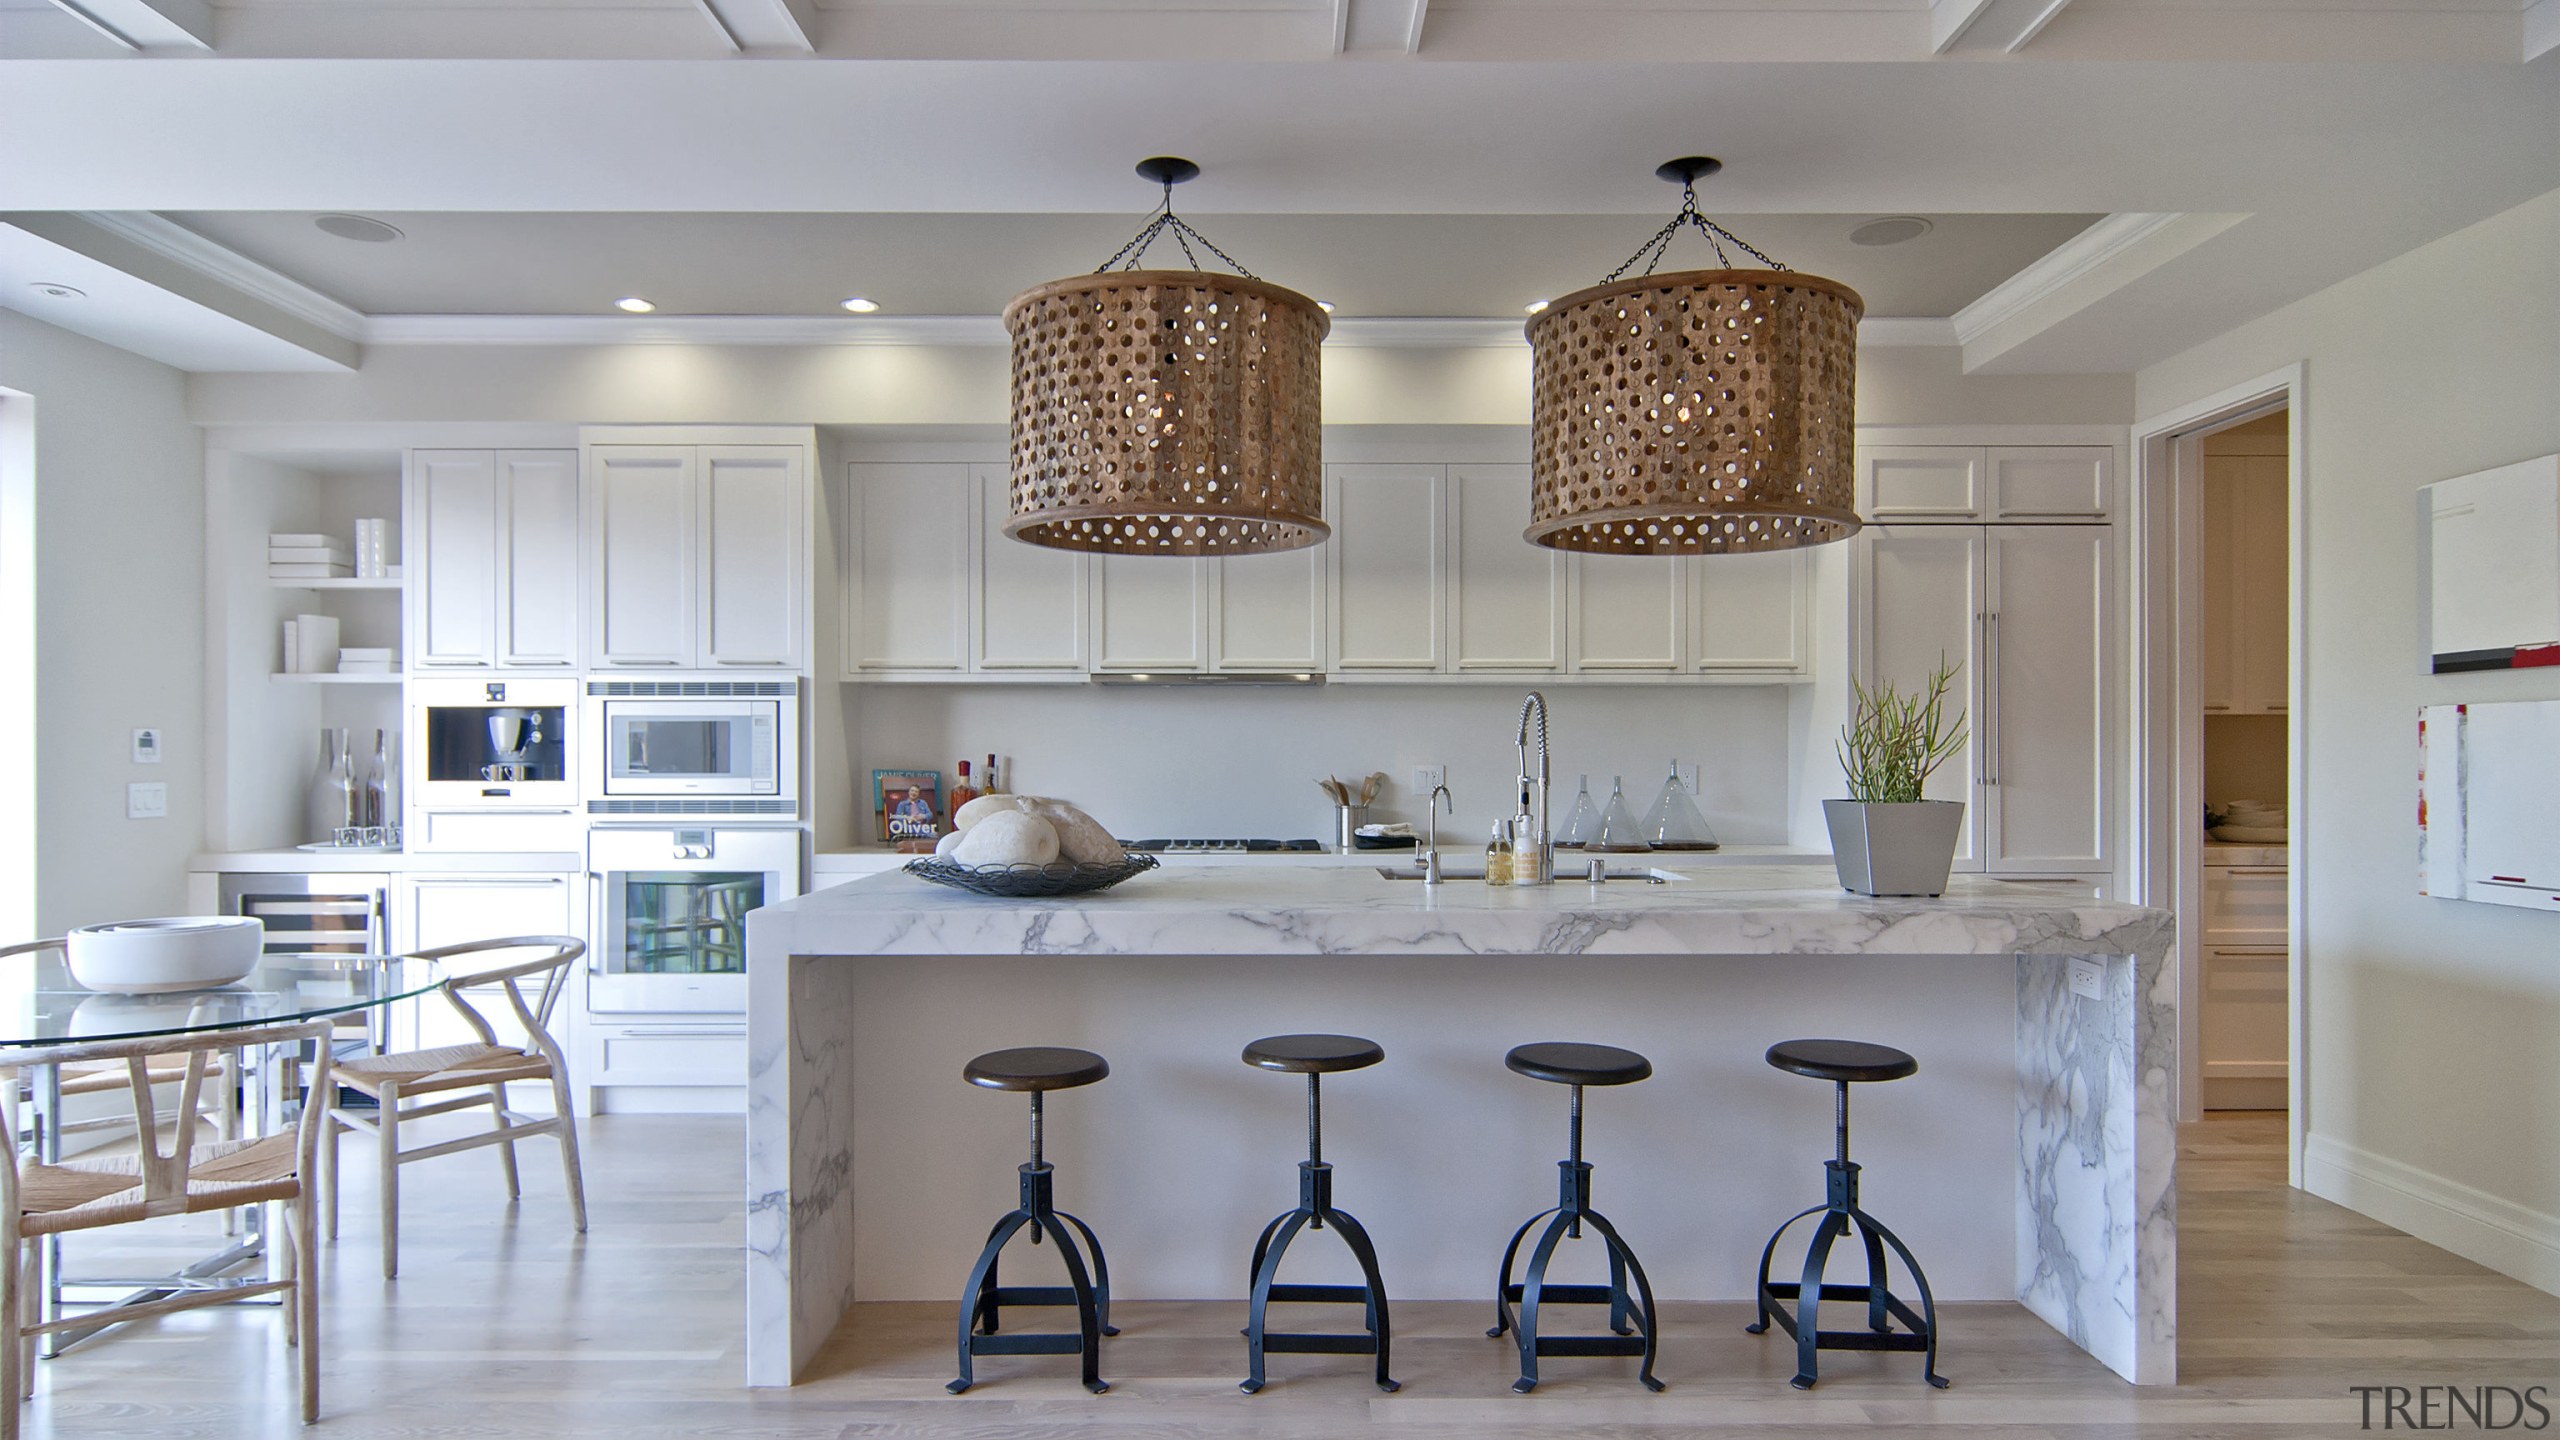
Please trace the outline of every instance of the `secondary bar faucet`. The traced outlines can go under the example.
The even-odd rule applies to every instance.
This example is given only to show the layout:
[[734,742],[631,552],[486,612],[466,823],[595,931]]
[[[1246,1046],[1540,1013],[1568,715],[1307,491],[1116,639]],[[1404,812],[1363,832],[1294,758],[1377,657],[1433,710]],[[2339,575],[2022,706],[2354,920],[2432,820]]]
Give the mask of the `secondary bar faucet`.
[[1427,841],[1425,851],[1419,862],[1422,882],[1427,885],[1442,884],[1441,862],[1436,842],[1436,821],[1443,803],[1454,815],[1454,797],[1444,782],[1435,785],[1426,800]]
[[[1531,822],[1530,835],[1515,837],[1515,866],[1525,862],[1534,867],[1534,879],[1528,883],[1553,884],[1553,848],[1549,836],[1549,795],[1550,783],[1547,704],[1542,693],[1532,689],[1523,702],[1517,736],[1520,769],[1519,784],[1528,801]],[[1534,772],[1531,767],[1531,715],[1536,716]]]

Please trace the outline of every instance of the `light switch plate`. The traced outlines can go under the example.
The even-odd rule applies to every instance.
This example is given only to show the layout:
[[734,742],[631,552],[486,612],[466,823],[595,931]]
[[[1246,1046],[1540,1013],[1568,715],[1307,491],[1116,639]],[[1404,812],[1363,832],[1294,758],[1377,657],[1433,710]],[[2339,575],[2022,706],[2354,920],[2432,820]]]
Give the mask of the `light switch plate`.
[[2069,985],[2073,994],[2084,999],[2096,1000],[2100,997],[2104,968],[2102,962],[2090,958],[2074,957],[2067,960]]
[[1435,788],[1445,783],[1445,767],[1440,765],[1414,766],[1412,773],[1412,790],[1417,797],[1428,797]]
[[155,728],[137,728],[132,731],[132,764],[162,764],[161,732]]
[[127,819],[165,818],[167,814],[168,786],[163,782],[141,782],[128,785]]

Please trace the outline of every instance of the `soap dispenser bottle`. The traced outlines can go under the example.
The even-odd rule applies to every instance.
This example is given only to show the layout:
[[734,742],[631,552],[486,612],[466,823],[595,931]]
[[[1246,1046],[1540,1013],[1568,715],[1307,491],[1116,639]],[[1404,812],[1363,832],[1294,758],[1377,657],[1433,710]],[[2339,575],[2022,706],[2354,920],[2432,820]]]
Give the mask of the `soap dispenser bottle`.
[[1488,887],[1506,887],[1513,883],[1514,865],[1513,842],[1511,821],[1500,821],[1493,826],[1485,855],[1485,879]]

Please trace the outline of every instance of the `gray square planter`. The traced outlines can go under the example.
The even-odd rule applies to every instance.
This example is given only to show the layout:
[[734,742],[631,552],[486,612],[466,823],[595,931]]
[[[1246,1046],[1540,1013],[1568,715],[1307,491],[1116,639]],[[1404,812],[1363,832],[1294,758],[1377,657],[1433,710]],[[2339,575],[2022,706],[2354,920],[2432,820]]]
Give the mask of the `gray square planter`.
[[1823,801],[1839,882],[1848,891],[1871,896],[1939,896],[1946,890],[1965,805],[1950,801],[1871,803],[1835,799]]

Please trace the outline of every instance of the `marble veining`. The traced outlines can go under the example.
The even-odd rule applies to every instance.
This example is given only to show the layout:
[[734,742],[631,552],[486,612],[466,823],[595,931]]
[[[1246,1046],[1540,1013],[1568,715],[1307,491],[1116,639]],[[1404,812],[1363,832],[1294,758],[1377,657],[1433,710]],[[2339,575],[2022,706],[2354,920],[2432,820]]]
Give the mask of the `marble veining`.
[[[1265,956],[1529,955],[1574,958],[1713,956],[2016,956],[2017,1286],[2021,1302],[2130,1381],[2172,1384],[2175,1373],[2173,1130],[2167,1099],[2175,1059],[2173,919],[2166,911],[2095,901],[2071,887],[1960,879],[1942,899],[1876,900],[1848,895],[1800,870],[1721,866],[1658,886],[1623,882],[1499,890],[1464,881],[1432,889],[1356,867],[1197,866],[1154,872],[1101,895],[1061,900],[991,900],[889,872],[754,912],[749,921],[750,1021],[748,1383],[786,1386],[839,1321],[853,1296],[851,978],[864,956]],[[2095,957],[2096,995],[2074,993],[2070,957]]]

